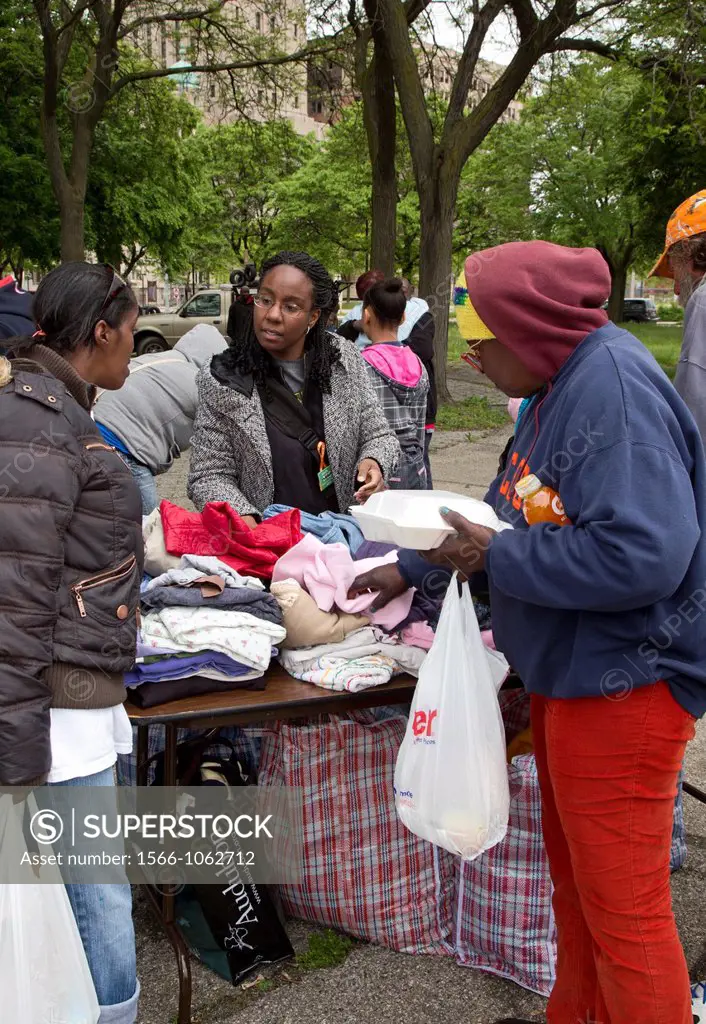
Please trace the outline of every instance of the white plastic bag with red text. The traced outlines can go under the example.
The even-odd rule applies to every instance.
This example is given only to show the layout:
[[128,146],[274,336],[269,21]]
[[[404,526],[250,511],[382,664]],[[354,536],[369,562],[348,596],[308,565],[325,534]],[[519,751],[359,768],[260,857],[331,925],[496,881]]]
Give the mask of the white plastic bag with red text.
[[411,709],[407,730],[397,758],[395,777],[395,798],[398,815],[410,832],[470,861],[502,841],[508,826],[509,796],[504,725],[496,695],[509,669],[503,656],[483,646],[468,584],[459,585],[456,573],[447,591],[435,639],[421,669]]

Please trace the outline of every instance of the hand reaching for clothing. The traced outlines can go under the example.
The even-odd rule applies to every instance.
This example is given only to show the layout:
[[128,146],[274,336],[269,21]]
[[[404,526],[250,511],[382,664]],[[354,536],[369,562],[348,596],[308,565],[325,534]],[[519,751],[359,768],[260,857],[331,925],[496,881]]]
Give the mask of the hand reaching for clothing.
[[398,597],[408,589],[408,585],[395,562],[378,566],[371,570],[358,576],[353,582],[347,596],[351,600],[363,593],[379,591],[377,596],[369,611],[374,612],[383,608],[395,598]]
[[249,529],[254,530],[258,527],[258,523],[254,516],[241,516],[243,522]]
[[364,504],[371,495],[384,489],[384,480],[382,472],[377,462],[372,459],[363,459],[358,468],[357,482],[362,485],[356,492],[355,497],[360,504]]

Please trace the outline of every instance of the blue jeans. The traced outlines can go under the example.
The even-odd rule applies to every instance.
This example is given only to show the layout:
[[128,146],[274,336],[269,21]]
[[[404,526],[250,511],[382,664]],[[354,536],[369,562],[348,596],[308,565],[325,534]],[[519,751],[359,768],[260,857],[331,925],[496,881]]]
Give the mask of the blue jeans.
[[425,430],[425,462],[427,481],[426,489],[433,490],[433,485],[430,458],[430,447],[434,432],[433,430]]
[[155,478],[149,468],[135,459],[132,455],[122,454],[139,489],[142,501],[142,512],[144,516],[149,515],[159,504]]
[[[139,989],[136,973],[136,954],[130,884],[67,884],[66,888],[84,948],[101,1010],[98,1024],[135,1024],[137,1017]],[[102,772],[53,784],[60,786],[114,786],[113,767]]]

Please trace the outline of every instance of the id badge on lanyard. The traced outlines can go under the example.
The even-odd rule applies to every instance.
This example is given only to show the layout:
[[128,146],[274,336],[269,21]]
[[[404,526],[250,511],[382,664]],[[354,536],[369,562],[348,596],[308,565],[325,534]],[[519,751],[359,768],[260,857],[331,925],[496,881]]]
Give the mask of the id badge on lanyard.
[[323,492],[333,485],[334,481],[332,469],[326,462],[326,446],[324,441],[317,443],[317,451],[319,456],[320,466],[317,475],[320,492]]

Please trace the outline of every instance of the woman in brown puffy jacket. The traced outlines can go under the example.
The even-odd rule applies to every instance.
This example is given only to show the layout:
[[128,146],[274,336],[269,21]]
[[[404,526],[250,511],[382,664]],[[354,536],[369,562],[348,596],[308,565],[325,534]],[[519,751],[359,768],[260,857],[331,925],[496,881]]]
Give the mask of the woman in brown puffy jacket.
[[[128,467],[101,436],[90,414],[97,389],[120,389],[128,375],[138,306],[130,287],[107,265],[68,263],[53,271],[41,282],[34,301],[35,335],[9,342],[10,360],[0,356],[0,786],[33,785],[112,786],[116,754],[131,750],[131,728],[125,711],[123,675],[134,663],[142,554],[140,497]],[[100,1024],[135,1024],[138,998],[130,886],[71,884],[67,888],[101,1007]]]

